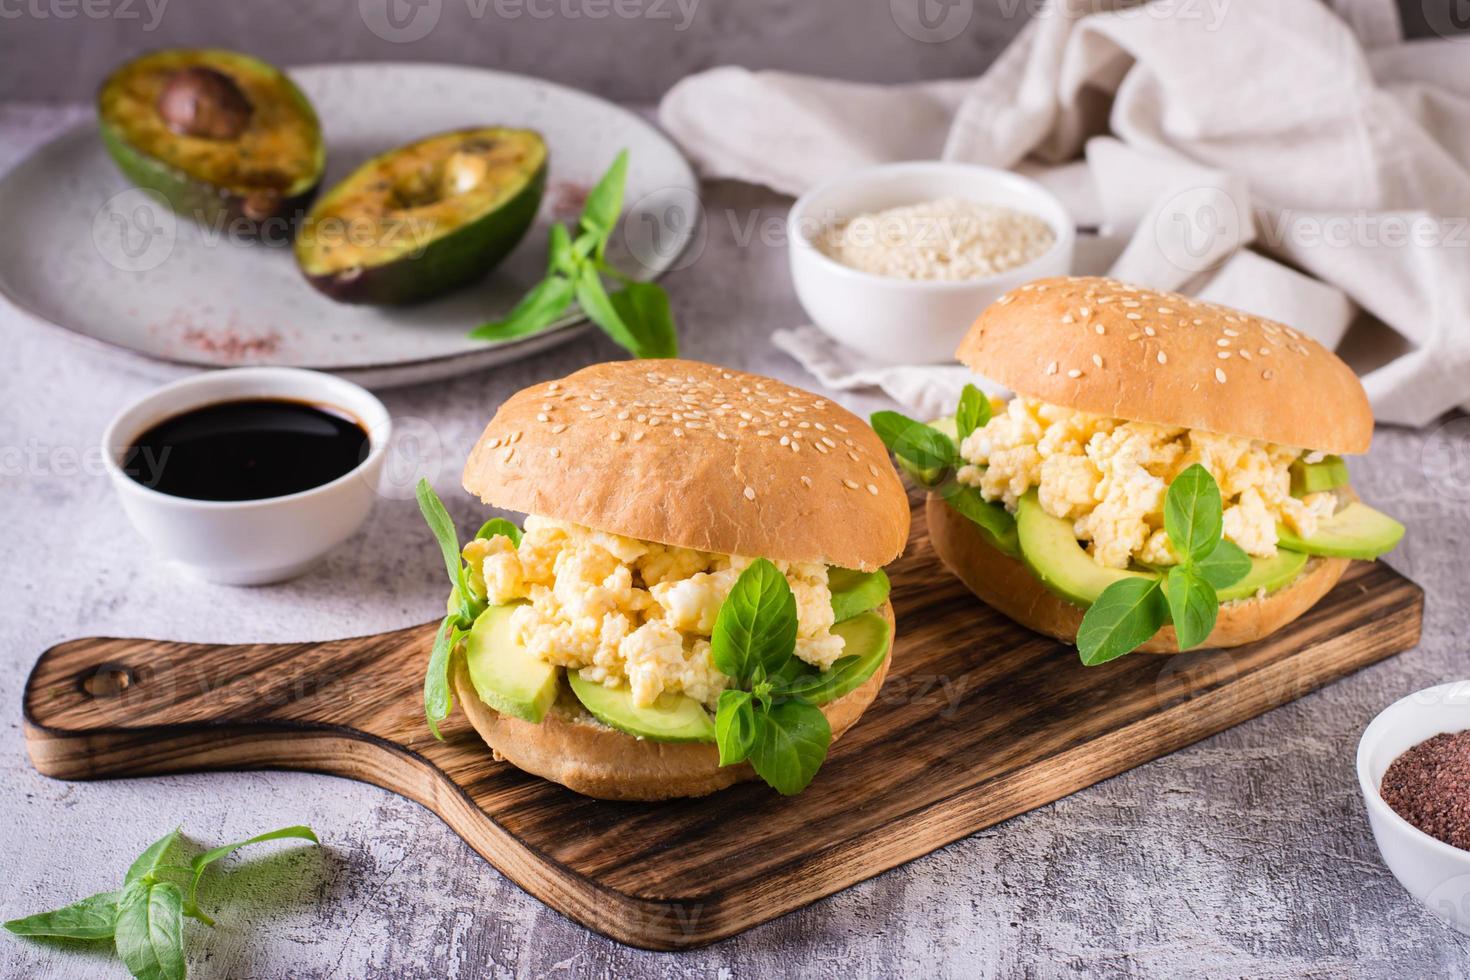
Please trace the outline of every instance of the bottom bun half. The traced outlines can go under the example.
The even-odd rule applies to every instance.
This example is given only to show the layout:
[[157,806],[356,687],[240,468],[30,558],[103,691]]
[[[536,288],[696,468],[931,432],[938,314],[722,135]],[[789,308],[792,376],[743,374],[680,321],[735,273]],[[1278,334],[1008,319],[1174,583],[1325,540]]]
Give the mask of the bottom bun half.
[[[934,547],[941,560],[969,589],[988,604],[1025,627],[1074,645],[1085,610],[1054,595],[1019,561],[992,547],[978,526],[952,509],[933,493],[926,501],[926,519]],[[1250,643],[1269,635],[1309,610],[1335,585],[1349,565],[1349,559],[1312,557],[1294,582],[1261,598],[1249,598],[1221,604],[1215,627],[1201,647],[1231,647]],[[1138,648],[1138,652],[1162,654],[1179,653],[1174,627],[1169,624]]]
[[[718,749],[713,743],[669,743],[637,738],[603,725],[586,713],[567,690],[539,724],[499,713],[481,701],[471,683],[463,658],[458,658],[453,678],[456,694],[474,728],[501,760],[590,797],[617,800],[654,801],[710,794],[739,782],[758,778],[749,763],[720,768]],[[859,719],[876,697],[891,664],[895,623],[891,603],[880,608],[890,627],[890,650],[882,665],[862,686],[820,707],[830,724],[834,742]]]

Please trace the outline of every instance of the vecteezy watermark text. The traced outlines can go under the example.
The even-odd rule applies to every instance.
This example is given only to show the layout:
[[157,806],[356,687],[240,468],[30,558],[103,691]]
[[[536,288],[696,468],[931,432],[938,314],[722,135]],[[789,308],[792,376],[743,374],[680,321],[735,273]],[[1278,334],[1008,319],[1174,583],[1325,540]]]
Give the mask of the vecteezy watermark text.
[[[701,0],[450,0],[462,3],[470,19],[509,21],[528,19],[537,21],[620,20],[669,21],[676,32],[687,31],[695,16]],[[443,15],[445,0],[358,0],[359,15],[365,26],[376,36],[391,43],[410,43],[426,37],[439,23]]]
[[156,30],[170,0],[0,0],[0,20],[71,20],[79,18],[90,20],[143,20],[142,31],[149,32]]

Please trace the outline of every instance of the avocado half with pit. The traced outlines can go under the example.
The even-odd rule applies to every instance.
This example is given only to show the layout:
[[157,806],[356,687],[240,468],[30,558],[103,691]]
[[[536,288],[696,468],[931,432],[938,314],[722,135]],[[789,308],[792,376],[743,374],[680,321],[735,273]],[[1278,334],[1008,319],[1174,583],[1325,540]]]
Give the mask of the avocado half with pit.
[[422,301],[483,278],[510,253],[534,221],[545,183],[548,155],[544,140],[535,131],[503,128],[477,128],[437,134],[372,158],[321,197],[298,231],[294,252],[300,269],[313,286],[332,299],[347,303],[390,305]]
[[292,221],[310,202],[319,185],[326,162],[319,120],[305,94],[278,68],[245,54],[219,49],[173,49],[150,53],[123,64],[102,84],[97,102],[101,138],[114,162],[135,185],[161,193],[175,211],[206,225],[262,238],[289,240]]

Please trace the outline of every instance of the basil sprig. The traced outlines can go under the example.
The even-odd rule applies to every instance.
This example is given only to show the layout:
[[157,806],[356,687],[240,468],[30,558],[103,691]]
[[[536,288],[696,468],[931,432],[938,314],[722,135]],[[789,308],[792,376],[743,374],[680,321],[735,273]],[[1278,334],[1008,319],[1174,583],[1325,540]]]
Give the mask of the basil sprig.
[[[452,518],[426,479],[420,479],[415,490],[418,504],[424,518],[440,547],[447,572],[457,599],[457,609],[444,618],[433,643],[424,681],[424,701],[427,724],[435,738],[442,740],[437,724],[447,718],[453,707],[450,667],[453,652],[468,634],[477,618],[488,607],[485,597],[476,593],[470,581],[468,565],[464,562]],[[508,537],[518,547],[521,540],[521,530],[504,518],[493,518],[482,525],[475,537],[487,539],[499,534]]]
[[1180,650],[1187,650],[1205,642],[1214,627],[1220,609],[1217,590],[1236,583],[1250,571],[1250,560],[1237,545],[1223,539],[1222,500],[1217,483],[1203,466],[1194,463],[1176,476],[1168,488],[1165,501],[1165,531],[1180,561],[1161,578],[1130,577],[1111,583],[1085,612],[1076,640],[1082,663],[1091,667],[1123,656],[1144,643],[1169,621],[1174,625]]
[[814,703],[795,692],[799,672],[794,651],[798,625],[795,600],[785,576],[769,560],[759,558],[742,572],[718,613],[711,638],[711,660],[735,682],[719,698],[715,724],[721,766],[733,765],[748,760],[761,778],[784,796],[799,793],[810,783],[826,757],[832,734],[826,717]]
[[[541,332],[562,316],[573,302],[617,344],[639,358],[674,358],[678,353],[674,320],[667,293],[655,284],[633,280],[610,264],[605,257],[608,239],[615,229],[622,209],[629,154],[623,149],[586,198],[575,239],[563,224],[554,224],[549,234],[547,276],[527,293],[505,318],[481,325],[468,334],[473,339],[506,340]],[[603,282],[604,275],[620,283],[622,287],[609,294]]]
[[[177,828],[149,846],[129,867],[120,890],[96,894],[62,908],[5,922],[4,927],[13,934],[84,940],[112,939],[119,955],[132,975],[143,980],[182,980],[187,972],[182,940],[185,916],[213,926],[214,920],[197,907],[198,888],[205,871],[216,861],[249,844],[288,838],[319,842],[309,827],[299,825],[283,828],[210,850],[195,856],[187,866],[168,863],[169,855],[181,838]],[[187,894],[181,884],[164,876],[181,876],[189,882]]]
[[[954,475],[964,463],[954,439],[930,425],[909,418],[898,412],[880,411],[871,416],[871,424],[888,449],[917,482],[939,494],[953,509],[985,530],[995,546],[1012,557],[1019,557],[1015,518],[1004,507],[984,499],[977,488],[958,482]],[[990,421],[992,414],[989,398],[973,384],[965,384],[955,416],[956,433],[960,442]]]

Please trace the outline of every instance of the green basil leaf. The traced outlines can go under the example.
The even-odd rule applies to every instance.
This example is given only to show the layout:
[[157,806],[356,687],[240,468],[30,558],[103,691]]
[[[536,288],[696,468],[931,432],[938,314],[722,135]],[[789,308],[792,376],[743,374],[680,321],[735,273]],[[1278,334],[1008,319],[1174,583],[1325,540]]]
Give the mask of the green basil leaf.
[[548,239],[548,257],[547,274],[548,278],[558,274],[570,279],[574,276],[578,263],[567,226],[561,223],[554,223],[550,229]]
[[180,837],[180,829],[176,828],[152,844],[136,858],[125,874],[125,884],[151,875],[162,864],[167,853]]
[[1165,529],[1172,544],[1182,563],[1198,561],[1214,549],[1222,534],[1222,503],[1220,491],[1214,479],[1202,465],[1196,463],[1188,467],[1176,476],[1167,489],[1165,504]]
[[828,721],[819,708],[803,700],[793,699],[780,701],[755,716],[756,736],[750,750],[750,762],[762,779],[783,795],[794,795],[806,788],[824,761],[831,741],[831,731]]
[[1130,577],[1111,583],[1085,613],[1077,635],[1077,643],[1082,663],[1087,666],[1095,666],[1113,660],[1130,652],[1152,637],[1165,623],[1168,617],[1168,608],[1159,579]]
[[434,641],[424,681],[424,700],[426,717],[429,729],[436,739],[443,741],[437,724],[447,718],[453,707],[452,687],[450,681],[450,664],[453,651],[465,633],[457,627],[458,616],[447,616],[443,621]]
[[951,481],[945,484],[940,491],[941,496],[949,506],[987,532],[994,546],[1012,557],[1020,558],[1020,547],[1015,517],[1001,505],[984,499],[977,488]]
[[459,585],[462,565],[456,530],[453,521],[440,499],[425,478],[421,478],[416,487],[417,502],[423,516],[440,547],[448,576],[452,584]]
[[1176,565],[1169,570],[1165,580],[1165,591],[1180,650],[1185,650],[1198,646],[1206,640],[1214,627],[1219,607],[1219,602],[1214,588],[1186,566]]
[[587,196],[579,222],[581,231],[593,233],[598,238],[595,253],[600,259],[605,251],[606,242],[615,227],[621,213],[628,165],[628,151],[623,149]]
[[956,425],[959,442],[963,442],[973,431],[986,425],[990,420],[992,412],[989,398],[973,384],[966,384],[963,389],[956,414]]
[[646,282],[631,282],[609,296],[611,304],[631,333],[637,340],[637,356],[641,358],[672,358],[678,355],[677,335],[668,295],[660,286]]
[[715,721],[716,737],[721,767],[745,761],[755,741],[755,712],[750,692],[735,690],[724,690],[720,697]]
[[793,658],[798,625],[795,599],[786,578],[769,560],[762,558],[754,561],[743,571],[720,608],[711,637],[711,656],[717,668],[743,685],[755,680],[758,668],[761,678],[779,671]]
[[83,940],[109,938],[113,936],[120,892],[108,892],[94,895],[58,909],[8,921],[3,924],[5,929],[16,935],[58,937]]
[[248,845],[281,839],[298,839],[318,843],[318,838],[307,825],[294,825],[254,836],[248,839],[214,848],[195,857],[189,865],[194,875],[184,907],[186,913],[212,926],[214,921],[199,910],[197,904],[197,894],[203,874],[211,864]]
[[605,291],[599,273],[595,267],[588,265],[583,267],[576,283],[576,298],[586,315],[616,343],[636,357],[641,356],[639,340],[629,328]]
[[522,538],[522,531],[512,522],[503,518],[492,518],[484,523],[476,533],[476,539],[490,539],[500,534],[510,539],[513,545],[518,548]]
[[575,294],[574,280],[560,274],[553,274],[536,285],[525,295],[505,318],[485,323],[471,331],[468,337],[479,340],[507,340],[540,332],[556,321],[570,306]]
[[897,412],[881,411],[871,415],[871,424],[890,452],[909,464],[911,469],[930,476],[926,483],[935,485],[958,460],[957,451],[949,437],[926,424],[915,421]]
[[186,969],[182,942],[183,906],[181,889],[172,882],[148,882],[139,878],[125,887],[119,900],[115,932],[116,949],[129,971],[139,980],[184,980]]
[[1222,538],[1213,550],[1193,564],[1194,570],[1199,576],[1216,590],[1223,589],[1238,582],[1250,572],[1252,564],[1250,557],[1237,545],[1232,542]]

